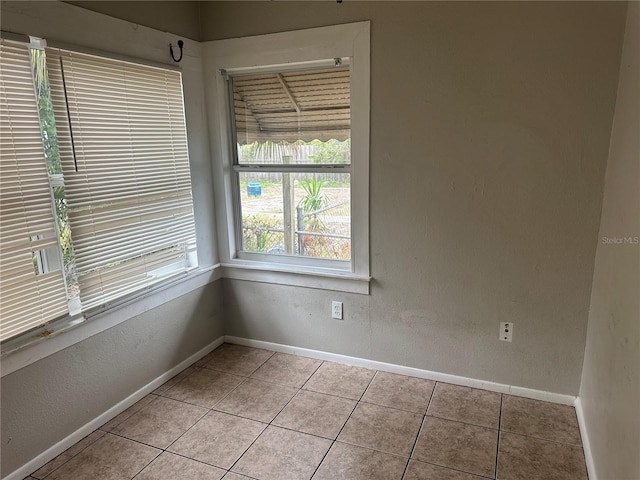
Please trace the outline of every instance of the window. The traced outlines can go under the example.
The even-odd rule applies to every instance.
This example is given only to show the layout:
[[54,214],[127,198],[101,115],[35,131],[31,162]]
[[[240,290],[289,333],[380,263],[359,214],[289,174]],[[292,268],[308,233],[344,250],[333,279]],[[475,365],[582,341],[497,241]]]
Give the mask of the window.
[[[220,172],[218,188],[225,209],[219,217],[219,230],[229,241],[222,243],[221,256],[227,277],[368,293],[369,267],[368,212],[369,132],[369,22],[342,25],[206,43],[206,65],[213,81],[209,98],[215,161]],[[332,282],[332,278],[357,282],[349,287],[344,281]]]
[[336,267],[348,268],[351,256],[350,173],[351,142],[350,117],[350,70],[341,59],[332,59],[333,67],[235,76],[229,76],[236,149],[234,161],[234,179],[235,197],[239,198],[240,216],[237,220],[240,257],[251,258],[251,254],[291,255],[330,260]]
[[54,250],[48,257],[53,258],[57,253],[58,242],[49,181],[44,155],[36,98],[34,94],[30,55],[25,45],[2,41],[0,45],[0,254],[0,290],[1,294],[0,313],[0,339],[9,338],[68,313],[62,268],[51,268],[45,271],[44,251]]
[[[6,340],[53,319],[94,309],[190,269],[196,265],[195,234],[181,80],[180,73],[176,71],[58,49],[33,49],[3,42],[0,100],[2,104],[2,296],[2,341]],[[43,311],[39,316],[33,315],[23,304]],[[14,257],[20,257],[22,266],[13,268]],[[56,308],[50,307],[55,289]]]

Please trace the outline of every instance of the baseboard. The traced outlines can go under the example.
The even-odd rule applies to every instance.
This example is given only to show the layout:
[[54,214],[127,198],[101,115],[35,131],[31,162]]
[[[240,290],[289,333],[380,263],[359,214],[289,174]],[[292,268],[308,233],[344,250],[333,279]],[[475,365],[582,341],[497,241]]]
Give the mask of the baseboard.
[[573,406],[576,400],[575,396],[554,393],[465,377],[447,374],[372,360],[286,345],[232,336],[225,336],[225,342],[252,347],[265,349],[283,353],[295,354],[312,358],[340,363],[421,378],[481,389],[544,401]]
[[180,372],[200,359],[219,346],[224,342],[226,338],[222,336],[158,377],[80,428],[33,459],[3,478],[2,480],[22,480],[76,443],[150,393]]
[[581,435],[582,443],[589,480],[597,480],[597,477],[594,460],[591,449],[582,403],[580,397],[577,397],[574,405]]

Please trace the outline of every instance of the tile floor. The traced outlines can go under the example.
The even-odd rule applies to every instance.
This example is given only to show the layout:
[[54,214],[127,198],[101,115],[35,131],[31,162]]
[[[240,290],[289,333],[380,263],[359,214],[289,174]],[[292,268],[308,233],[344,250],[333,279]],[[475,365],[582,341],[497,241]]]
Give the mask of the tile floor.
[[504,480],[588,480],[574,408],[475,389],[225,343],[28,477],[42,480],[82,479],[293,480],[362,480],[480,480],[484,478]]

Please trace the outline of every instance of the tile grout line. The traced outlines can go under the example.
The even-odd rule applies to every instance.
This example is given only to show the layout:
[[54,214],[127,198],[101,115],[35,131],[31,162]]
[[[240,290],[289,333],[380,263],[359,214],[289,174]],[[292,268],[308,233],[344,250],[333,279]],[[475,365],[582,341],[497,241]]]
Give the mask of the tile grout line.
[[344,429],[346,425],[351,418],[351,417],[358,406],[362,401],[366,393],[375,379],[379,372],[377,369],[374,374],[370,380],[366,388],[365,388],[363,392],[357,400],[347,419],[336,436],[335,442],[337,439]]
[[[159,396],[186,380],[190,376],[202,367],[194,365],[198,362],[194,362],[193,364],[187,367],[183,370],[170,379],[162,385],[161,385],[149,394],[159,395]],[[177,381],[169,386],[165,389],[160,392],[156,393],[158,390],[175,378],[191,368],[194,370],[189,372],[185,377]]]
[[[239,377],[243,377],[243,380],[230,391],[216,402],[212,408],[204,407],[180,400],[174,399],[169,397],[165,397],[160,394],[160,396],[189,405],[197,406],[202,408],[206,408],[207,412],[206,412],[192,425],[180,435],[173,441],[164,449],[162,449],[162,453],[166,452],[178,455],[184,458],[201,463],[219,468],[228,472],[231,470],[229,469],[225,469],[216,465],[212,465],[205,462],[200,462],[199,460],[183,455],[173,452],[169,451],[169,448],[177,442],[181,438],[194,428],[199,422],[209,414],[213,412],[219,412],[219,410],[214,410],[215,406],[221,402],[241,385],[243,385],[249,378],[248,376],[238,375],[234,375]],[[201,366],[195,366],[196,362],[184,370],[193,367],[194,371],[192,372],[183,379],[177,382],[165,391],[167,391],[185,380],[199,369],[206,369],[205,365],[206,365],[214,359],[210,359]],[[251,373],[255,372],[261,366],[269,359],[267,359],[257,367]],[[209,369],[208,370],[217,371],[219,370]],[[137,476],[142,470],[135,475]],[[221,372],[221,373],[229,374],[225,372]],[[270,358],[274,355],[272,355],[268,358]],[[220,412],[221,413],[227,413],[225,412]],[[241,417],[237,416],[240,418],[245,418]]]
[[533,439],[540,441],[577,449],[583,449],[583,445],[564,442],[543,437],[533,435],[529,435],[524,433],[516,432],[505,430],[501,430],[501,432],[506,434],[511,435]]
[[[52,474],[70,461],[89,447],[106,435],[109,432],[100,431],[104,433],[97,439],[89,444],[67,460],[43,477],[39,478],[32,475],[42,468],[48,464],[53,461],[61,455],[70,449],[68,449],[61,453],[49,462],[27,476],[32,477],[38,480],[44,480]],[[86,436],[74,445],[76,445],[100,429],[97,429],[92,432]]]
[[[215,406],[221,402],[241,385],[247,381],[249,377],[244,377],[243,380],[231,390],[216,402],[214,404],[211,408],[203,407],[199,406],[202,408],[207,408],[207,412],[200,417],[197,421],[184,432],[180,435],[172,442],[170,444],[164,451],[167,452],[169,448],[177,442],[181,438],[194,428],[200,421],[208,415],[213,412],[225,413],[227,412],[221,412],[217,410],[214,410]],[[223,469],[224,470],[230,471],[230,469],[225,469],[216,465],[213,465],[214,467]],[[188,458],[191,460],[197,461],[198,460],[182,455],[184,458]],[[193,405],[189,403],[183,401],[181,402],[186,404]],[[210,465],[205,462],[200,462],[205,464]],[[195,367],[198,368],[205,368],[204,366],[202,367]],[[174,453],[173,451],[168,453]],[[206,362],[205,365],[208,363],[210,362]],[[215,371],[217,370],[209,369]],[[179,399],[175,401],[180,401]],[[245,418],[241,417],[237,416],[240,418]],[[263,433],[261,433],[258,437]],[[258,367],[257,366],[256,371]]]
[[336,435],[331,444],[325,453],[318,465],[315,469],[310,478],[312,480],[313,478],[328,455],[329,452],[337,442],[337,440],[340,435],[353,414],[358,405],[373,382],[378,373],[377,369],[362,393],[352,409],[346,420]]
[[[497,431],[500,429],[497,427],[491,427],[486,425],[482,425],[477,423],[472,423],[460,420],[453,419],[436,415],[430,414],[425,415],[425,416],[436,419],[442,420],[447,422],[451,422],[465,425],[475,427],[487,429]],[[512,433],[511,431],[507,433]],[[526,434],[522,436],[527,436]],[[560,443],[559,441],[555,443]],[[391,408],[393,407],[388,407]]]
[[[251,443],[238,457],[231,465],[229,468],[222,468],[227,471],[228,474],[235,465],[235,464],[239,462],[242,457],[253,445],[260,438],[270,424],[266,424],[267,426],[260,433]],[[232,415],[236,417],[246,419],[245,417],[241,417],[238,415],[234,415],[230,413],[224,412],[220,412],[218,409],[214,411],[228,415]],[[259,423],[265,423],[264,421]],[[213,409],[210,410],[213,411]]]
[[[141,410],[161,396],[161,395],[150,393],[146,395],[141,399],[130,407],[103,424],[93,432],[99,430],[108,434],[123,423],[127,421]],[[133,412],[125,418],[115,424],[108,430],[103,430],[102,428],[109,423],[110,423],[128,410],[132,408],[142,401],[148,397],[154,397],[148,402]],[[162,398],[167,398],[166,396]]]
[[[273,426],[279,428],[285,428],[273,424],[273,422],[301,391],[303,387],[320,368],[324,362],[321,362],[320,364],[303,384],[301,387],[292,387],[298,389],[295,393],[285,404],[273,417],[268,423],[268,426]],[[303,431],[298,433],[304,433]],[[319,438],[324,438],[323,436]],[[291,430],[294,431],[296,430]]]
[[135,479],[139,474],[164,453],[165,453],[165,450],[161,449],[160,453],[159,453],[153,458],[145,465],[134,475],[131,478],[131,480]]
[[[282,428],[272,425],[273,420],[278,416],[280,412],[284,409],[299,392],[301,389],[301,387],[297,387],[298,391],[294,394],[284,407],[277,413],[269,423],[261,422],[268,424],[264,429],[251,443],[233,463],[227,471],[234,473],[232,469],[240,460],[255,443],[262,436],[269,426],[273,426],[276,428]],[[311,378],[324,362],[325,361],[321,361],[319,365],[309,377],[303,384],[304,385]],[[270,357],[257,368],[253,373],[256,371],[270,359],[272,358],[275,354]],[[245,418],[244,416],[239,418]],[[221,413],[226,413],[225,411]]]
[[[170,447],[174,444],[181,438],[194,428],[200,421],[213,411],[213,407],[210,408],[184,401],[173,398],[160,394],[159,397],[165,398],[169,400],[175,401],[183,404],[191,406],[195,406],[206,410],[206,412],[201,416],[189,427],[181,434],[169,444],[166,448],[162,449],[161,448],[162,452],[168,452]],[[122,422],[123,423],[138,413],[153,402],[148,402],[150,403],[146,405]],[[192,372],[183,379],[171,387],[172,388],[183,381],[196,371],[195,369],[194,372]],[[129,440],[138,441],[115,433],[113,434]],[[138,442],[147,445],[157,449],[158,447],[144,443],[145,442]],[[246,378],[235,387],[232,391],[240,385],[243,384]],[[214,404],[214,408],[222,399],[226,398],[226,394],[224,397]],[[106,433],[114,433],[112,431]],[[187,367],[187,369],[192,367],[193,366]],[[174,453],[173,451],[168,453]],[[200,367],[194,367],[197,368],[202,368]]]
[[426,423],[427,414],[432,401],[434,397],[436,392],[437,386],[439,382],[435,382],[432,390],[430,396],[427,406],[424,412],[421,424],[419,428],[406,464],[402,475],[400,479],[404,479],[410,463],[413,458],[414,453],[419,439],[423,429]]
[[223,467],[205,462],[192,457],[187,456],[187,455],[172,451],[167,450],[162,451],[165,453],[181,457],[204,465],[220,469],[220,470],[224,470],[226,471],[227,470]]
[[497,479],[498,473],[498,463],[499,457],[500,443],[502,431],[502,417],[503,411],[502,413],[503,401],[503,394],[500,394],[500,410],[498,426],[498,436],[496,448],[496,455],[494,463],[494,479]]
[[475,477],[479,480],[496,480],[492,477],[488,477],[479,474],[473,473],[448,466],[440,464],[434,463],[432,461],[420,460],[413,459],[416,463],[420,464],[424,464],[434,466],[447,471],[455,472],[463,474],[471,477]]
[[[424,416],[428,417],[449,422],[480,428],[495,431],[499,431],[498,427],[492,427],[485,425],[480,425],[476,423],[471,423],[463,421],[435,415],[431,414],[427,414]],[[393,408],[392,406],[387,408]],[[509,433],[514,433],[512,432],[506,432]],[[527,435],[521,435],[524,436],[529,436]],[[557,443],[562,443],[560,442],[554,442]],[[536,438],[535,436],[531,438]]]
[[[274,416],[268,423],[268,426],[273,426],[279,428],[285,428],[273,424],[273,422],[300,392],[306,384],[320,368],[325,362],[323,360],[303,384],[299,387],[292,387],[298,389],[294,394],[285,404]],[[275,384],[278,385],[285,386],[287,385]],[[298,433],[304,433],[303,431]],[[292,386],[287,386],[290,388]],[[288,429],[294,431],[296,430]],[[323,437],[317,436],[323,438]]]

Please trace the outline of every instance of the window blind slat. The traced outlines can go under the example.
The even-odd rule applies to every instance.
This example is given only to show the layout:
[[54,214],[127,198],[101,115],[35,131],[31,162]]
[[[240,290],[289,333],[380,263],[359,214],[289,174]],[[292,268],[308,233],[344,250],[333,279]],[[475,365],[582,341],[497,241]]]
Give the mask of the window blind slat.
[[0,235],[2,247],[0,254],[1,271],[0,276],[0,288],[2,297],[0,303],[0,339],[4,340],[67,314],[67,301],[62,271],[56,271],[36,276],[33,261],[33,252],[58,245],[54,232],[54,218],[48,174],[46,169],[36,100],[33,86],[31,59],[26,45],[2,40],[0,44],[0,104],[2,111],[0,118]]
[[195,233],[181,78],[178,72],[62,50],[47,50],[47,58],[54,110],[59,127],[57,132],[78,277],[83,308],[90,308],[156,282],[170,274],[188,269],[187,253],[195,250]]
[[[42,318],[50,320],[64,316],[68,313],[64,284],[61,271],[44,274],[18,284],[18,283],[12,285],[3,283],[0,287],[3,299],[0,314],[2,318],[0,330],[3,339],[12,337],[43,324]],[[65,301],[60,301],[61,296]],[[34,301],[35,297],[39,300]]]
[[181,252],[172,249],[166,252],[157,252],[146,257],[133,259],[125,265],[115,267],[108,270],[99,270],[85,274],[81,280],[85,290],[84,294],[86,302],[93,304],[105,303],[127,293],[133,289],[138,289],[182,272],[182,269],[175,269],[169,273],[159,276],[153,276],[151,272],[176,263],[183,263],[185,259]]

